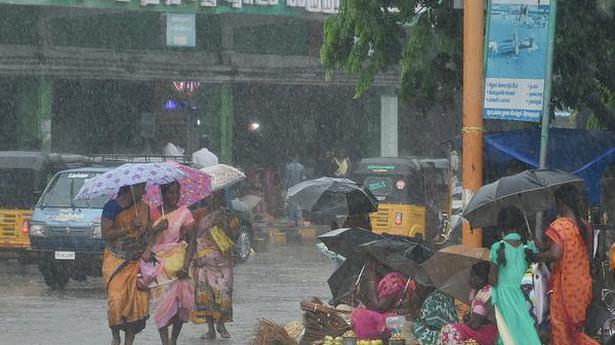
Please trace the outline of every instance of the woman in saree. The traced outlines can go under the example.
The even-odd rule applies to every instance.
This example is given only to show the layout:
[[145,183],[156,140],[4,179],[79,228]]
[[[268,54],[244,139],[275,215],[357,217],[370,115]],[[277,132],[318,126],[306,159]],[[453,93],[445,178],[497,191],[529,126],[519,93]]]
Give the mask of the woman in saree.
[[218,191],[213,195],[207,208],[195,212],[195,217],[198,221],[197,232],[197,252],[194,259],[193,277],[195,281],[195,300],[196,308],[193,318],[193,322],[198,324],[207,323],[208,331],[202,338],[212,339],[216,338],[216,331],[224,340],[231,337],[224,324],[233,321],[233,314],[232,299],[234,278],[233,273],[234,263],[229,246],[220,247],[224,243],[232,243],[233,233],[238,228],[239,224],[237,220],[230,220],[225,208],[224,191]]
[[546,230],[547,241],[545,251],[537,255],[537,260],[556,264],[551,276],[552,292],[550,307],[550,316],[552,332],[552,345],[582,345],[599,344],[583,333],[587,312],[592,299],[592,278],[590,272],[589,250],[591,238],[591,231],[581,215],[579,195],[575,187],[570,185],[564,185],[555,192],[556,207],[559,217]]
[[491,302],[491,287],[488,282],[489,278],[490,266],[489,262],[480,262],[473,265],[471,269],[470,280],[470,285],[473,289],[470,295],[471,306],[469,313],[465,315],[463,323],[456,323],[447,325],[442,329],[439,345],[463,345],[468,342],[472,341],[480,345],[495,345],[498,337],[498,332],[496,324],[488,320],[489,313],[494,311]]
[[[189,320],[194,308],[194,288],[189,279],[189,270],[192,258],[195,252],[196,245],[194,220],[190,211],[186,206],[177,206],[180,196],[180,186],[176,181],[172,183],[160,186],[163,204],[159,207],[152,210],[152,218],[155,226],[164,220],[168,223],[167,229],[156,235],[152,249],[157,261],[156,270],[156,284],[151,290],[155,306],[154,317],[163,345],[176,345],[182,328],[183,324]],[[173,326],[171,337],[169,338],[168,326]]]
[[364,307],[359,307],[354,309],[351,316],[354,331],[358,338],[363,339],[380,339],[385,340],[390,337],[390,333],[386,326],[386,318],[392,316],[408,314],[408,305],[409,299],[415,288],[416,284],[400,272],[392,272],[388,273],[381,279],[378,282],[372,274],[373,270],[370,269],[366,275],[367,284],[363,284],[363,289],[368,291],[362,291],[361,298]]
[[139,270],[139,260],[143,259],[149,261],[151,254],[149,247],[151,236],[165,229],[168,222],[161,222],[155,227],[150,227],[149,209],[146,204],[142,202],[142,197],[145,191],[145,183],[132,186],[124,186],[120,188],[117,198],[111,200],[105,204],[101,218],[102,236],[106,243],[103,258],[103,278],[106,285],[108,312],[108,320],[112,333],[112,345],[117,345],[121,344],[120,331],[125,331],[125,345],[132,345],[136,334],[142,331],[149,316],[149,292],[137,289],[137,281]]
[[521,234],[525,226],[524,216],[519,209],[511,207],[502,210],[498,215],[498,226],[505,235],[501,241],[497,242],[491,247],[490,258],[493,272],[497,272],[496,282],[492,289],[491,298],[496,310],[497,326],[503,345],[540,345],[541,343],[534,321],[530,314],[530,305],[523,293],[521,283],[530,263],[530,259],[537,250],[533,243],[525,244]]
[[413,330],[415,336],[421,345],[437,345],[440,338],[440,334],[444,326],[458,321],[457,311],[453,299],[436,289],[418,284],[415,295],[418,300],[424,300],[421,306],[418,318],[414,321]]

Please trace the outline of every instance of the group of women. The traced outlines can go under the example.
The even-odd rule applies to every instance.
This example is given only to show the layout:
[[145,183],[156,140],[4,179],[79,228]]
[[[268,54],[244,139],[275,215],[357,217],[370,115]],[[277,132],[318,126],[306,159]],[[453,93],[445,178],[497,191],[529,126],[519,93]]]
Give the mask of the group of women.
[[[556,191],[555,196],[558,218],[549,225],[545,232],[546,240],[538,245],[525,241],[526,221],[522,212],[514,207],[503,209],[498,216],[498,227],[503,232],[502,239],[493,245],[490,252],[490,262],[479,262],[472,267],[469,282],[473,290],[470,295],[470,307],[465,315],[458,317],[458,310],[453,299],[434,288],[409,281],[400,273],[379,272],[373,265],[368,265],[365,283],[360,284],[357,296],[365,308],[354,309],[353,321],[357,335],[387,337],[386,319],[392,315],[402,315],[413,322],[412,330],[417,341],[422,345],[459,345],[468,344],[491,345],[499,344],[508,345],[589,345],[598,343],[583,332],[587,311],[592,299],[592,278],[590,272],[591,230],[583,218],[579,208],[579,195],[573,186],[563,186]],[[530,312],[532,303],[522,289],[522,281],[531,263],[544,263],[552,268],[550,283],[548,328],[538,324],[536,319]]]
[[105,205],[101,219],[102,235],[106,242],[103,260],[103,278],[106,284],[108,309],[108,319],[112,334],[112,345],[121,345],[120,331],[124,331],[124,344],[132,345],[136,334],[143,330],[150,315],[150,298],[154,303],[154,319],[163,345],[176,345],[184,322],[207,323],[209,328],[204,337],[214,338],[218,335],[223,338],[230,338],[224,324],[232,321],[233,260],[229,248],[223,244],[232,242],[239,221],[230,217],[225,208],[224,192],[216,192],[206,200],[207,206],[192,211],[185,206],[178,205],[181,189],[177,182],[161,185],[162,205],[156,208],[151,208],[141,200],[145,192],[145,184],[121,187],[117,196]]

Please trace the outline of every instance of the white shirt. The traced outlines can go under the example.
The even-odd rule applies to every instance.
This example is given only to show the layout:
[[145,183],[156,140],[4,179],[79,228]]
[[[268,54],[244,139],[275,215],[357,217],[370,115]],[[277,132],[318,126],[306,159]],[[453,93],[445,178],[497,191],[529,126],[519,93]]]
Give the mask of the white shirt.
[[220,162],[217,156],[206,148],[202,148],[192,154],[192,162],[196,165],[203,167],[208,167],[216,165]]
[[166,156],[183,156],[184,152],[184,150],[173,144],[169,142],[164,148],[163,151],[163,155]]

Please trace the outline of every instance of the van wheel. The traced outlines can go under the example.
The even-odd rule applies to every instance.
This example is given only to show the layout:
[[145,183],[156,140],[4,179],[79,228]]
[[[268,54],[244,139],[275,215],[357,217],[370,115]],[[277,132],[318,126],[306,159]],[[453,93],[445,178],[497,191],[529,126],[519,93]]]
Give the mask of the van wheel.
[[56,263],[54,259],[47,257],[43,257],[39,263],[39,270],[41,273],[47,286],[53,290],[60,289],[64,289],[70,279],[70,273],[63,266]]

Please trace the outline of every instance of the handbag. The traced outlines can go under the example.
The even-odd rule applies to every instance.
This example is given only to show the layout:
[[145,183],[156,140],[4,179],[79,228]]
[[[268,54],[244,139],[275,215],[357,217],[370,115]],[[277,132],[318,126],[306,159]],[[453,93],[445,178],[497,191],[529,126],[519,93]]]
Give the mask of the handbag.
[[186,246],[182,245],[165,252],[161,255],[158,255],[163,257],[163,269],[168,277],[175,277],[177,273],[183,269],[186,251]]
[[220,251],[224,254],[226,254],[232,250],[235,246],[234,242],[217,226],[209,228],[209,232],[214,242]]

